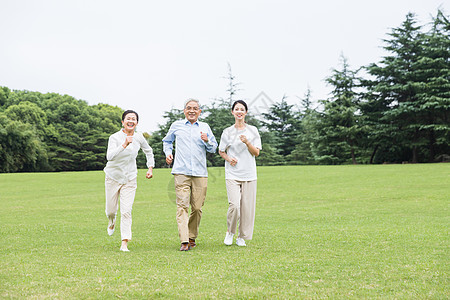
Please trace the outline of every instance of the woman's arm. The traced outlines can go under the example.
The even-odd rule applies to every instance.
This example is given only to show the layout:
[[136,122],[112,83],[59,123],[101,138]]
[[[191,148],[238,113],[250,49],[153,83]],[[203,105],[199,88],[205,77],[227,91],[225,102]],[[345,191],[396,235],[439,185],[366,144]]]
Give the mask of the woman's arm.
[[155,165],[153,150],[152,149],[145,138],[141,133],[139,138],[140,140],[140,146],[146,156],[146,164],[148,168],[152,167],[152,169]]
[[229,165],[235,166],[237,162],[237,159],[235,158],[229,157],[226,152],[220,151],[219,149],[219,155],[225,160],[231,164]]
[[260,150],[251,144],[248,139],[247,139],[245,135],[241,135],[240,138],[243,143],[246,144],[247,147],[249,151],[252,155],[256,157],[259,156]]
[[121,141],[117,140],[117,137],[113,135],[112,134],[109,138],[108,142],[107,153],[107,160],[110,161],[114,160],[118,154],[122,152],[125,148],[123,146]]
[[246,144],[248,148],[249,151],[253,156],[258,157],[260,153],[260,149],[257,148],[250,143],[248,141]]

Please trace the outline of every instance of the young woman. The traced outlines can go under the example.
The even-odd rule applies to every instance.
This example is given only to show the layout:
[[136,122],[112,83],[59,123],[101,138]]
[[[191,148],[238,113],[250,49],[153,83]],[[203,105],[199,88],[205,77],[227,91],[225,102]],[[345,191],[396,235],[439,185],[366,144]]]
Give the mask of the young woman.
[[107,153],[107,163],[104,169],[105,174],[106,214],[109,220],[107,231],[110,236],[114,233],[115,227],[116,216],[118,208],[118,201],[120,197],[120,205],[121,219],[120,226],[122,243],[120,249],[122,251],[128,252],[128,242],[132,237],[131,229],[132,221],[131,212],[137,186],[137,172],[136,159],[139,149],[143,150],[146,156],[148,170],[146,174],[146,178],[153,178],[152,170],[154,166],[154,158],[152,149],[147,142],[142,133],[135,131],[139,120],[138,114],[134,111],[128,110],[122,114],[122,122],[123,128],[109,137]]
[[219,146],[219,153],[225,160],[225,174],[226,184],[229,206],[227,214],[227,224],[228,230],[224,242],[227,246],[233,244],[233,237],[236,233],[237,225],[239,221],[239,234],[236,240],[237,246],[246,246],[245,240],[252,240],[255,215],[257,180],[256,163],[255,158],[259,155],[261,147],[261,141],[259,133],[256,127],[249,125],[245,123],[245,117],[248,111],[247,105],[243,100],[238,100],[232,104],[232,113],[235,119],[235,124],[225,129],[222,134]]

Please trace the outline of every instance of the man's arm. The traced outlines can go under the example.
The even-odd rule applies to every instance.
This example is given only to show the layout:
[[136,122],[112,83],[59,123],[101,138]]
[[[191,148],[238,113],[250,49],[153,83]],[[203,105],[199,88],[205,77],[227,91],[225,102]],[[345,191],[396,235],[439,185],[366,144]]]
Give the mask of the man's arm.
[[207,141],[203,140],[203,142],[207,151],[214,154],[217,148],[218,144],[213,134],[211,129],[210,129],[209,125],[206,124],[207,128],[206,132],[207,134]]
[[175,140],[175,126],[173,122],[168,132],[162,141],[163,143],[163,152],[165,153],[166,159],[166,163],[170,165],[173,161],[173,143]]

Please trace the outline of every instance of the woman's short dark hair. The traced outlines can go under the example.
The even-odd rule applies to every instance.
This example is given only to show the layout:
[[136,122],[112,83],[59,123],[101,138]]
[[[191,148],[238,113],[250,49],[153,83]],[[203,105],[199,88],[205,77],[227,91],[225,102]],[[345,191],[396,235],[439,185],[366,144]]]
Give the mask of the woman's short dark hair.
[[136,115],[137,121],[139,121],[139,117],[137,113],[138,112],[136,112],[133,110],[126,110],[122,115],[122,120],[123,122],[127,114],[134,113]]
[[238,100],[234,102],[232,106],[231,110],[234,110],[234,107],[237,106],[235,105],[239,103],[241,104],[245,107],[245,111],[248,111],[248,108],[246,103],[242,100]]

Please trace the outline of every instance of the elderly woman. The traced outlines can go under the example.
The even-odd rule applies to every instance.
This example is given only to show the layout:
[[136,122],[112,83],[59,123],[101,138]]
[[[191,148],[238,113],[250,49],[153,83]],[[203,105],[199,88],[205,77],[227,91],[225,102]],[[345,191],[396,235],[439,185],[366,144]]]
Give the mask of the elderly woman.
[[136,131],[139,119],[138,114],[132,110],[126,110],[122,116],[122,122],[123,128],[109,137],[107,153],[107,163],[104,169],[105,174],[106,214],[109,220],[107,229],[107,233],[111,236],[114,232],[116,224],[116,216],[118,208],[119,197],[120,199],[120,204],[121,220],[120,225],[122,242],[120,250],[128,253],[128,242],[132,237],[131,229],[132,221],[131,213],[137,186],[137,170],[136,159],[139,149],[142,149],[146,156],[148,170],[145,177],[149,179],[153,177],[154,158],[152,149],[147,142],[142,133]]
[[245,117],[248,111],[247,104],[240,99],[233,103],[231,111],[235,119],[235,124],[225,129],[221,136],[219,147],[219,153],[225,160],[225,174],[226,184],[229,206],[227,214],[227,225],[228,229],[224,242],[227,246],[233,244],[233,237],[236,233],[237,225],[239,221],[239,234],[236,240],[237,246],[246,246],[245,240],[252,240],[255,215],[257,177],[255,157],[259,155],[261,147],[261,141],[259,133],[256,127],[249,125],[245,123]]

